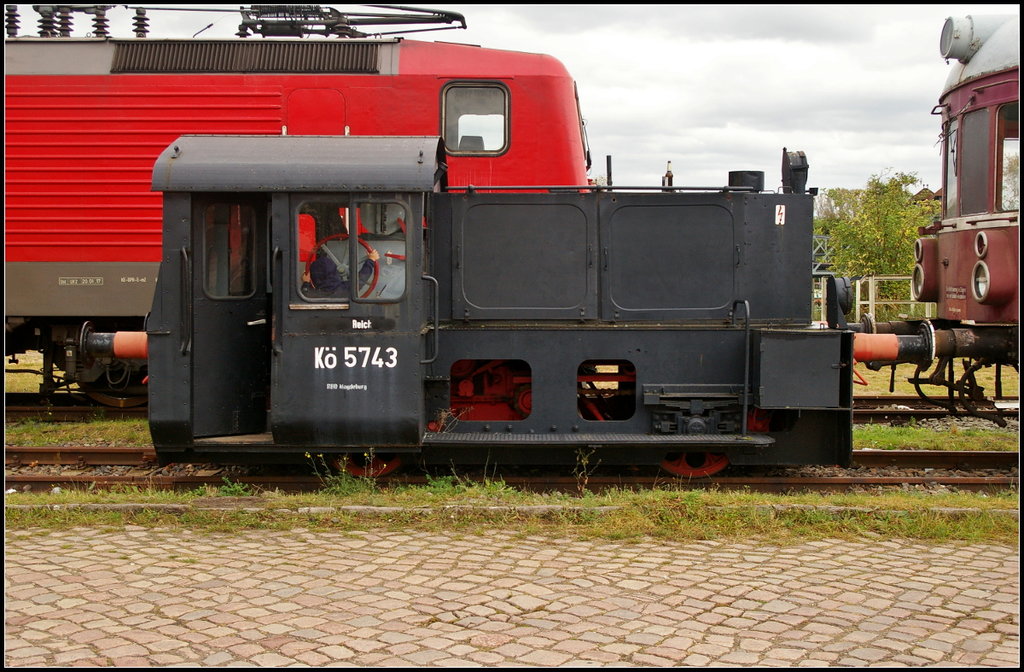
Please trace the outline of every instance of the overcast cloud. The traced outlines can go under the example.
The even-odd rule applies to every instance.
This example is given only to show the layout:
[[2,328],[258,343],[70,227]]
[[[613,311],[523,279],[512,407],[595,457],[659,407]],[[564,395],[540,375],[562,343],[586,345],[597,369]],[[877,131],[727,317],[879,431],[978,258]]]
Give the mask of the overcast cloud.
[[[916,173],[925,187],[939,188],[938,118],[930,115],[952,66],[939,57],[938,40],[946,16],[1019,14],[1019,5],[461,5],[432,3],[424,6],[461,12],[469,29],[409,35],[409,39],[440,40],[552,55],[564,63],[577,82],[594,164],[592,178],[605,175],[605,156],[612,155],[614,184],[631,186],[656,185],[671,160],[676,185],[713,186],[725,185],[729,170],[763,170],[768,188],[780,186],[781,148],[806,151],[810,167],[808,186],[858,188],[872,175],[899,172]],[[188,37],[212,23],[201,37],[229,37],[238,29],[238,14],[151,13],[152,37]],[[121,8],[110,11],[115,35],[126,37],[131,14]],[[34,33],[35,19],[29,5],[22,5],[22,35]],[[341,10],[360,11],[357,5],[331,5]],[[79,14],[75,25],[89,26]],[[219,5],[236,11],[239,5]]]
[[560,59],[576,79],[594,160],[593,177],[605,174],[605,155],[612,155],[614,183],[622,185],[657,184],[670,159],[677,185],[717,186],[726,182],[729,170],[764,170],[768,187],[780,185],[781,147],[806,151],[810,165],[809,186],[861,188],[872,174],[913,172],[931,189],[940,187],[939,124],[932,112],[951,68],[939,55],[939,34],[947,16],[1019,14],[1019,5],[764,6],[718,5],[486,6],[444,5],[464,14],[470,27],[459,40],[500,48],[548,53]]

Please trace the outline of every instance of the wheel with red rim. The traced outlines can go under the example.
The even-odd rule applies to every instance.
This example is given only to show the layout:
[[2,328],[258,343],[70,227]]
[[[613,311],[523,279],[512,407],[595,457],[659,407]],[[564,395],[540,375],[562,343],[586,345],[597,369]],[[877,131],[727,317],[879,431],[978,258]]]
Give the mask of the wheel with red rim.
[[335,460],[335,467],[344,470],[351,475],[362,478],[375,478],[392,473],[401,466],[401,459],[394,454],[372,455],[350,453],[342,456]]
[[661,463],[661,467],[672,474],[689,478],[700,478],[713,475],[725,469],[729,464],[728,458],[725,454],[705,452],[670,453]]

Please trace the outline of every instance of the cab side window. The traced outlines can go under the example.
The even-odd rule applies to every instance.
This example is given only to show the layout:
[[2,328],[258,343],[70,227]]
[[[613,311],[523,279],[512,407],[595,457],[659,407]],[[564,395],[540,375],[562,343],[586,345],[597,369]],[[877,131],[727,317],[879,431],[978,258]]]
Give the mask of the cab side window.
[[943,189],[945,199],[944,206],[946,218],[959,217],[958,175],[957,162],[958,119],[951,117],[945,130],[943,145],[944,145],[944,161],[945,165]]
[[[309,301],[396,301],[404,295],[406,286],[406,237],[408,213],[399,203],[377,202],[314,201],[310,199],[299,206],[295,223],[297,239],[299,284],[301,295]],[[350,247],[355,232],[354,244]]]
[[1020,187],[1019,164],[1019,103],[1013,103],[1000,107],[998,115],[998,123],[997,152],[1000,154],[996,163],[999,174],[997,181],[997,211],[1008,211],[1019,210],[1019,195]]
[[202,224],[204,244],[205,293],[212,298],[239,298],[251,296],[254,291],[255,282],[254,278],[255,266],[253,262],[257,213],[250,204],[218,202],[203,206],[199,214]]
[[348,225],[349,213],[347,201],[325,200],[309,200],[300,205],[296,219],[298,239],[300,284],[301,293],[309,300],[346,300],[350,298],[351,288],[349,269],[350,256],[348,251],[349,231]]
[[365,251],[376,262],[374,268],[360,276],[358,296],[368,300],[395,301],[404,296],[406,283],[406,244],[409,215],[404,207],[397,203],[375,202],[359,203],[355,209],[358,227],[359,255]]
[[990,107],[964,114],[961,127],[959,175],[960,183],[960,215],[966,215],[987,212],[989,203],[988,191],[989,179],[992,171],[989,134]]
[[493,155],[507,151],[509,136],[509,113],[508,92],[504,87],[496,84],[472,84],[459,83],[450,85],[443,90],[443,135],[448,153],[456,155]]

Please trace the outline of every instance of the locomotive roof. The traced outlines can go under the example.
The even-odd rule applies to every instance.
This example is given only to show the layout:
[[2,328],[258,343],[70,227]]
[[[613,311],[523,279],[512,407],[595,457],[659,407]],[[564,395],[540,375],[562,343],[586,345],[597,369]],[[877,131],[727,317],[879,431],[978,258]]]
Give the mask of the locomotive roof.
[[285,75],[319,74],[414,75],[464,77],[569,76],[563,64],[550,55],[485,48],[477,45],[409,40],[403,38],[324,40],[267,39],[253,40],[231,39],[127,39],[18,37],[5,39],[5,75],[15,75],[252,74]]
[[153,170],[152,191],[311,191],[322,192],[355,191],[429,191],[445,186],[445,169],[443,142],[435,136],[241,136],[184,135],[171,143],[158,157]]
[[[966,82],[979,77],[1003,71],[1019,65],[1019,16],[1003,16],[967,17],[963,19],[948,19],[940,43],[940,52],[949,52],[947,58],[958,57],[959,61],[950,73],[943,88],[943,96]],[[964,38],[969,44],[961,47],[965,52],[959,57],[955,40],[961,39],[958,33],[965,33]]]

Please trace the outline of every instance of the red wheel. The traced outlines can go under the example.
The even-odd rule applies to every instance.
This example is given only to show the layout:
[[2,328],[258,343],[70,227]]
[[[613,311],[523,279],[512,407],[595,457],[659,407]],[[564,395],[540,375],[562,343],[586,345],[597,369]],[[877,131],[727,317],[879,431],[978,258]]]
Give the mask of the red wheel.
[[[305,265],[305,273],[309,274],[312,263],[316,258],[320,249],[327,241],[334,240],[347,240],[350,234],[344,233],[338,233],[327,237],[317,242],[310,252]],[[368,289],[358,298],[365,298],[370,295],[375,288],[378,282],[380,273],[380,259],[373,261],[373,274]],[[369,243],[361,239],[357,239],[360,244],[364,247],[368,254],[374,250]],[[358,282],[358,270],[356,273],[356,282]]]
[[364,478],[373,478],[390,474],[401,466],[401,459],[393,454],[368,456],[364,454],[348,454],[336,460],[335,465],[353,476]]
[[729,464],[728,457],[724,454],[705,452],[686,452],[669,454],[661,463],[662,468],[673,474],[689,478],[700,478],[710,476],[724,470]]

